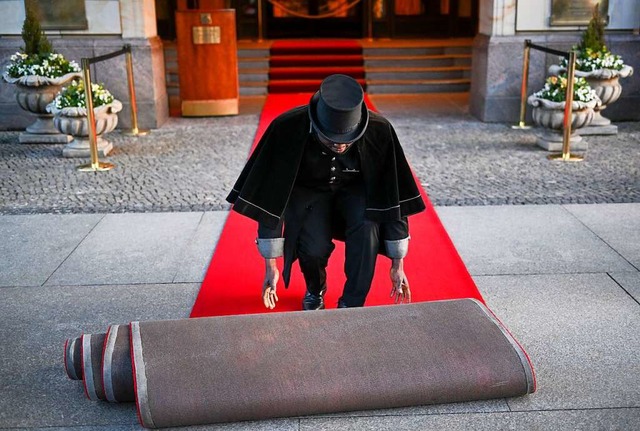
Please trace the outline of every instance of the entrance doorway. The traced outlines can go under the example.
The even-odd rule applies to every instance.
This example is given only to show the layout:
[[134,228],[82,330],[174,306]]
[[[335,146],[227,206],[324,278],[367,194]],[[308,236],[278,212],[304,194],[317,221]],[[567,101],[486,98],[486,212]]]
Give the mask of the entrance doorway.
[[155,0],[159,35],[165,40],[175,40],[175,11],[179,3],[202,5],[217,3],[236,9],[236,22],[238,39],[323,38],[366,38],[370,36],[377,38],[432,38],[473,37],[477,32],[480,0]]
[[473,37],[477,31],[479,0],[263,0],[263,36],[268,39],[287,38],[315,38],[328,37],[351,38],[365,38],[371,36],[376,38]]
[[[434,37],[438,38],[457,37],[473,37],[477,31],[479,1],[475,0],[393,0],[387,2],[390,6],[385,16],[381,16],[377,21],[384,23],[390,32],[388,36],[393,38],[414,37]],[[374,6],[377,1],[373,0]]]
[[324,38],[328,37],[349,38],[361,38],[363,34],[363,1],[351,0],[278,0],[271,2],[266,2],[266,38],[270,39],[285,38]]

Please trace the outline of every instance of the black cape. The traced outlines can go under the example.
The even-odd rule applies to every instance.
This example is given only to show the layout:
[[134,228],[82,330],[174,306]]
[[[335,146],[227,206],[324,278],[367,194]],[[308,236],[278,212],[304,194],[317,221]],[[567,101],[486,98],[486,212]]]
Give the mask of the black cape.
[[[276,228],[282,218],[293,188],[306,142],[311,129],[307,105],[286,112],[277,117],[268,127],[246,164],[227,199],[233,206],[233,210],[259,222],[272,229]],[[374,112],[370,112],[370,120],[364,135],[355,144],[360,155],[361,169],[365,186],[366,202],[365,218],[377,222],[384,222],[397,220],[425,210],[425,206],[395,132],[389,121]]]

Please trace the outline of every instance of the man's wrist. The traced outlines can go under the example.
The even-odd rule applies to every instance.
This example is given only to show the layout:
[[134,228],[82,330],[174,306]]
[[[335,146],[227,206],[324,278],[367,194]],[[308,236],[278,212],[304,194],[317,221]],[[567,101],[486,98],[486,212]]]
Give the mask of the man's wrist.
[[391,259],[392,261],[391,269],[396,270],[403,270],[403,258],[393,258],[395,259]]
[[268,270],[269,269],[277,268],[277,260],[274,258],[265,258],[265,266]]

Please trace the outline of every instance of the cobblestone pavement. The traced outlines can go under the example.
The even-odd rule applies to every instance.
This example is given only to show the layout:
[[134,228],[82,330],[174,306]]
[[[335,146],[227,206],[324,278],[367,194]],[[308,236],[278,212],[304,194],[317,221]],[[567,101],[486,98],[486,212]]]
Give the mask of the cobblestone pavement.
[[[554,162],[547,160],[547,152],[536,146],[533,131],[512,130],[510,125],[482,123],[467,114],[466,95],[409,96],[381,96],[372,97],[380,111],[392,121],[413,167],[435,205],[565,204],[574,203],[640,202],[640,123],[620,123],[618,136],[594,136],[586,138],[590,144],[584,163]],[[97,174],[76,172],[75,167],[86,160],[62,158],[62,145],[24,145],[18,143],[18,132],[0,132],[0,214],[122,212],[192,211],[228,209],[225,198],[245,161],[258,124],[260,103],[255,100],[241,109],[241,115],[233,117],[187,119],[173,118],[146,137],[130,138],[115,132],[106,137],[114,144],[114,150],[107,159],[117,166],[114,170]]]

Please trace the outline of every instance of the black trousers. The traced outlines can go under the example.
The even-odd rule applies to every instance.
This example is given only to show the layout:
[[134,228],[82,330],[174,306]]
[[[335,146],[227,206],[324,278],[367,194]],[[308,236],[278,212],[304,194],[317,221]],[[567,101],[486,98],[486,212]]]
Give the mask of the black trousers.
[[[311,199],[305,199],[304,207],[294,210],[296,216],[302,218],[297,235],[296,252],[308,291],[318,295],[327,289],[326,270],[329,258],[335,247],[332,240],[334,236],[345,238],[345,269],[346,280],[340,302],[347,307],[355,307],[362,306],[370,289],[379,248],[380,234],[379,224],[365,219],[365,199],[363,187],[358,183],[334,190],[322,191],[314,191]],[[290,202],[290,208],[297,208],[296,202]],[[287,215],[293,215],[285,213],[285,227],[288,222]],[[285,228],[285,238],[289,239]]]

